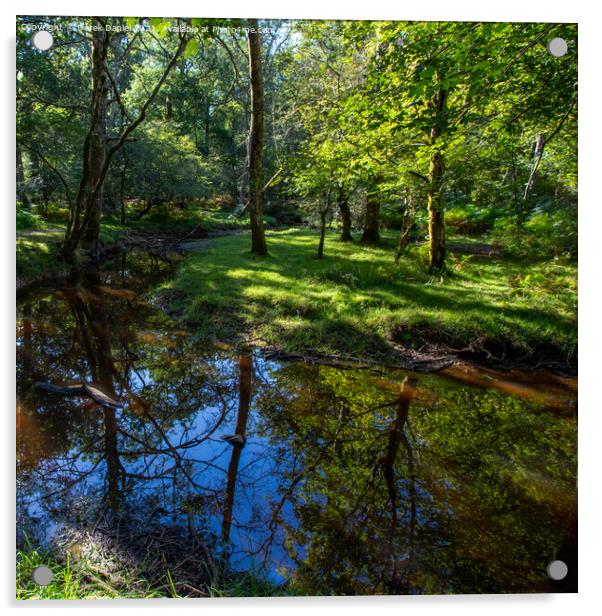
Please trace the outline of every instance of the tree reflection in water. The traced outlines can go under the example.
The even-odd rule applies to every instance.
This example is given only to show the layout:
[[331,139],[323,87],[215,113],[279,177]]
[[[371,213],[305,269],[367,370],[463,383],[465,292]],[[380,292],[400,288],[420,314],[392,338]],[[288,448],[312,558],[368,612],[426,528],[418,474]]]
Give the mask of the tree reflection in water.
[[[113,270],[86,273],[55,288],[39,289],[20,299],[18,318],[18,528],[36,542],[53,542],[72,552],[86,538],[108,552],[141,564],[151,550],[161,551],[182,593],[223,574],[224,561],[230,569],[262,568],[273,579],[293,578],[298,591],[309,594],[496,592],[547,591],[545,565],[559,554],[575,554],[576,417],[572,385],[549,387],[554,409],[540,402],[434,375],[414,375],[383,370],[345,370],[334,367],[267,361],[250,349],[240,356],[199,341],[141,298],[147,286],[170,274],[170,261],[132,252]],[[66,398],[35,389],[37,380],[59,384],[88,382],[122,403],[123,409],[102,408],[87,398]],[[233,447],[219,438],[225,433],[246,436],[245,447]],[[207,565],[200,574],[197,565],[202,559]]]

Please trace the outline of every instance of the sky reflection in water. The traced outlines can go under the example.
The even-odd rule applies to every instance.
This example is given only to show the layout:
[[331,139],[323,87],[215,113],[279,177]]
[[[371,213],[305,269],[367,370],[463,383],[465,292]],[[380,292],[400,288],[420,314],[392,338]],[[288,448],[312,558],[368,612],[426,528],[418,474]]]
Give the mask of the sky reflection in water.
[[[101,533],[123,547],[124,538],[172,528],[182,538],[181,557],[196,540],[214,556],[222,554],[234,569],[260,569],[277,581],[293,576],[300,592],[311,594],[374,594],[474,592],[538,592],[573,589],[574,578],[552,588],[544,570],[550,560],[561,557],[576,569],[576,542],[576,381],[551,376],[452,371],[446,376],[413,374],[382,369],[360,370],[269,361],[250,349],[241,355],[199,340],[142,299],[146,288],[170,274],[170,263],[134,252],[100,273],[81,275],[55,287],[36,289],[19,300],[17,338],[18,382],[17,434],[18,514],[17,540],[59,544],[65,551],[83,533]],[[102,408],[88,398],[48,394],[34,386],[40,381],[61,385],[88,381],[124,405],[121,409]],[[233,433],[246,437],[244,448],[234,447],[220,439]]]

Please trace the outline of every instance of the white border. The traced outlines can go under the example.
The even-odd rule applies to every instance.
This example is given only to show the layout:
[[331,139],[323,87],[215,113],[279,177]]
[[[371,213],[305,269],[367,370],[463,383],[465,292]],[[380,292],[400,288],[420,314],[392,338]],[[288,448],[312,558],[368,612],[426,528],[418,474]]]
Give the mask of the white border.
[[[2,358],[3,428],[0,518],[2,522],[1,592],[2,604],[12,609],[52,610],[70,608],[108,608],[120,614],[155,608],[174,610],[189,609],[224,613],[303,612],[341,609],[351,614],[360,614],[372,609],[387,614],[399,614],[401,610],[419,613],[472,614],[533,614],[560,615],[597,613],[602,602],[596,593],[601,585],[600,516],[602,512],[602,487],[598,471],[601,430],[602,393],[597,386],[601,378],[600,291],[602,278],[600,198],[602,194],[599,145],[602,141],[602,72],[600,68],[601,12],[591,1],[523,0],[505,0],[499,4],[474,0],[432,0],[417,2],[306,0],[295,5],[273,0],[223,0],[215,2],[173,0],[163,3],[153,0],[105,0],[97,6],[73,0],[22,0],[2,5],[2,44],[0,114],[3,123],[1,157],[3,200],[0,206],[3,256],[1,263],[3,298]],[[41,605],[17,604],[14,598],[14,347],[14,180],[15,159],[14,136],[15,93],[14,88],[14,18],[16,14],[88,15],[94,13],[117,15],[240,17],[524,21],[560,21],[579,22],[579,171],[580,223],[579,227],[580,337],[580,401],[581,411],[579,437],[580,541],[579,595],[470,596],[191,600],[175,601],[151,600],[63,602]]]

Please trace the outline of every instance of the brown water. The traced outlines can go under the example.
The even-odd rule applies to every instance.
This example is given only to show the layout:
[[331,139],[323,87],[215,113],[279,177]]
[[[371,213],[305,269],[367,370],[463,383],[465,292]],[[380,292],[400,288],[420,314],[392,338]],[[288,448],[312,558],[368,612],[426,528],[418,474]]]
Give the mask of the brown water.
[[[103,269],[30,292],[18,300],[17,349],[17,474],[18,545],[24,545],[24,531],[30,541],[76,557],[93,542],[133,563],[142,563],[152,536],[154,551],[162,549],[179,592],[186,593],[190,574],[185,565],[202,550],[235,571],[252,570],[278,583],[292,578],[297,592],[312,594],[539,592],[576,590],[576,380],[543,373],[519,373],[453,368],[435,376],[383,369],[357,370],[265,360],[257,349],[237,354],[224,345],[204,343],[143,299],[148,288],[174,273],[170,261],[135,251]],[[59,385],[89,382],[123,405],[120,409],[102,408],[87,397],[65,397],[35,388],[39,380]],[[558,557],[568,562],[570,575],[563,583],[550,584],[546,564]],[[227,434],[245,435],[245,446],[237,449],[220,439]]]

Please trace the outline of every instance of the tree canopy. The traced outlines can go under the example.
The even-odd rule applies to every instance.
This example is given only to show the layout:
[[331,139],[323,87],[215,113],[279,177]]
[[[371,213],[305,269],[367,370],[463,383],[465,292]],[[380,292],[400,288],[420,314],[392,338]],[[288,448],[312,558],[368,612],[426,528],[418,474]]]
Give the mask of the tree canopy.
[[[430,243],[429,269],[440,273],[446,266],[446,229],[491,229],[517,250],[532,242],[549,251],[576,253],[576,26],[569,24],[441,22],[238,20],[31,17],[18,19],[17,130],[17,193],[22,208],[63,209],[68,225],[65,250],[72,253],[88,225],[99,227],[103,218],[119,217],[122,223],[145,216],[159,203],[187,205],[204,201],[226,204],[241,217],[248,210],[257,227],[264,217],[343,225],[342,239],[351,240],[351,228],[362,232],[362,241],[379,242],[379,228],[400,228],[400,252],[410,237],[426,237]],[[56,40],[50,53],[35,49],[29,35],[33,28],[52,28]],[[568,53],[562,57],[551,56],[545,45],[555,36],[568,41]],[[248,46],[258,44],[253,73]]]

